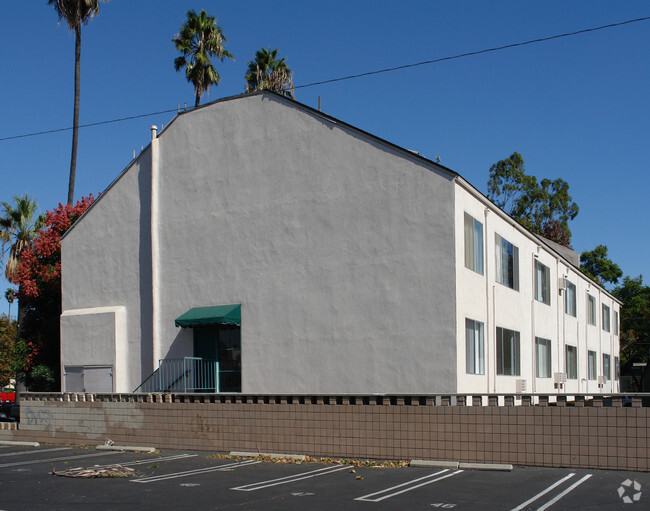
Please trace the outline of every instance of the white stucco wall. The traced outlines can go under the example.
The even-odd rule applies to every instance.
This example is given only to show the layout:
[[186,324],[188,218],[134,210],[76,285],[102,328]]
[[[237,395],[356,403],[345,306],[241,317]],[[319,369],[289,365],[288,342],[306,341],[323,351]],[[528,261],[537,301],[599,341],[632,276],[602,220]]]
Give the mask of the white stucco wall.
[[454,230],[454,186],[450,172],[288,101],[266,94],[219,102],[179,116],[159,135],[160,229],[158,269],[160,275],[159,346],[151,348],[151,261],[148,151],[124,174],[64,240],[64,309],[124,304],[127,312],[130,379],[146,377],[144,367],[153,367],[154,351],[168,357],[192,355],[192,330],[175,328],[174,319],[193,306],[242,303],[242,391],[284,393],[389,392],[394,393],[455,392],[456,357]]
[[[459,234],[456,238],[458,355],[457,364],[458,392],[490,392],[505,393],[517,391],[517,380],[526,380],[526,392],[546,393],[557,391],[554,384],[553,372],[566,372],[565,345],[577,346],[577,379],[568,380],[563,392],[618,392],[619,382],[614,380],[614,358],[619,352],[618,336],[614,331],[613,311],[619,312],[619,305],[612,297],[534,236],[527,232],[459,178],[456,188],[455,225]],[[520,333],[520,376],[496,375],[496,327],[506,328]],[[496,233],[519,248],[519,291],[513,290],[496,281]],[[484,240],[484,274],[480,275],[464,266],[464,216],[465,212],[483,224]],[[484,375],[466,374],[465,318],[483,322],[486,360]],[[536,378],[535,337],[551,340],[552,369],[550,378]],[[534,267],[536,259],[550,269],[550,305],[534,300]],[[598,387],[597,380],[588,380],[588,350],[597,351],[597,375],[602,375],[602,353],[611,354],[612,378],[602,387]],[[558,281],[565,277],[576,286],[576,317],[566,314],[564,291],[559,292]],[[596,326],[589,326],[587,320],[587,292],[596,297],[598,321]],[[601,303],[608,305],[612,311],[611,328],[609,333],[602,330]]]

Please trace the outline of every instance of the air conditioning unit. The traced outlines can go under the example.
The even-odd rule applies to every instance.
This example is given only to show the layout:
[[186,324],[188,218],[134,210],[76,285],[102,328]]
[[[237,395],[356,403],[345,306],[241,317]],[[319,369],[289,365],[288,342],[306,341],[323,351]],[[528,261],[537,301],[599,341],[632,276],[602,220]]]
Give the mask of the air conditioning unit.
[[604,386],[606,382],[606,378],[602,375],[599,375],[597,381],[598,387],[600,388],[604,387]]
[[523,379],[517,379],[516,382],[516,393],[525,393],[527,390],[527,380]]
[[566,290],[567,284],[567,279],[563,277],[560,277],[558,281],[558,291],[561,291]]
[[560,388],[566,383],[567,379],[567,374],[563,372],[555,372],[554,375],[554,383],[556,387],[556,388]]

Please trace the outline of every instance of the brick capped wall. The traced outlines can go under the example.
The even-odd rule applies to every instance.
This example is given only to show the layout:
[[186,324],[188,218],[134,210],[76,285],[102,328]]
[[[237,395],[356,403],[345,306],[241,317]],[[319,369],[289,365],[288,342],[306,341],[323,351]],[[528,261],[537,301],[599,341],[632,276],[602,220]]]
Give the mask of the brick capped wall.
[[648,436],[650,432],[650,408],[641,406],[641,396],[632,400],[632,406],[624,407],[620,396],[610,399],[573,396],[569,402],[563,397],[534,396],[442,396],[266,396],[175,394],[88,394],[26,394],[21,396],[21,420],[18,430],[0,430],[0,440],[30,440],[53,443],[102,444],[109,438],[118,445],[152,446],[158,448],[191,449],[222,452],[243,451],[307,454],[313,456],[390,459],[421,459],[538,466],[637,470],[650,471]]

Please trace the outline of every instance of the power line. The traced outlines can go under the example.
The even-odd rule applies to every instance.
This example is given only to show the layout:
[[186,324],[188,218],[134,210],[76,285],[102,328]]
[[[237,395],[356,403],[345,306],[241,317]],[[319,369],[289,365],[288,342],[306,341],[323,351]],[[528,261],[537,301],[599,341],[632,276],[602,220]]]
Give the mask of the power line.
[[437,63],[477,55],[523,46],[586,33],[643,21],[649,20],[650,16],[639,18],[592,28],[530,40],[491,48],[444,57],[436,59],[409,64],[346,76],[338,78],[321,81],[308,84],[295,86],[294,89],[304,88],[319,85],[379,74],[399,70]]
[[[480,50],[414,63],[372,71],[356,74],[295,86],[294,89],[305,88],[348,80],[385,73],[462,58],[519,47],[582,34],[625,25],[638,22],[650,20],[649,16],[580,30],[501,46]],[[131,116],[81,125],[78,128],[84,128],[120,122],[178,111],[178,108]],[[5,141],[72,130],[72,127],[67,127],[0,138],[0,142]]]

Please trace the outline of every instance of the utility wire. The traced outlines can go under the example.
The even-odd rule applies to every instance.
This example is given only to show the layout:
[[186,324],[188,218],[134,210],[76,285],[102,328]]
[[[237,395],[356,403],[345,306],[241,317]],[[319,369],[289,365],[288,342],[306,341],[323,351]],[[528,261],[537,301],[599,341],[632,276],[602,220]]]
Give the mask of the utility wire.
[[[348,80],[385,73],[462,58],[519,47],[582,34],[625,25],[638,22],[650,20],[650,16],[580,30],[501,46],[470,52],[409,64],[351,75],[295,86],[294,89],[305,88]],[[178,108],[131,116],[115,119],[80,125],[79,128],[84,128],[120,122],[178,111]],[[72,130],[72,127],[61,128],[0,138],[0,142],[5,141]]]
[[379,74],[399,70],[437,63],[482,54],[499,51],[506,49],[544,42],[556,39],[568,37],[609,28],[616,27],[637,22],[650,20],[650,16],[639,18],[592,28],[530,40],[466,53],[399,66],[341,77],[312,83],[303,85],[294,86],[294,89],[304,88],[319,85]]

